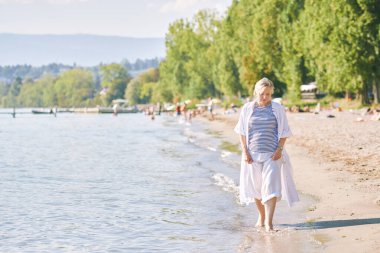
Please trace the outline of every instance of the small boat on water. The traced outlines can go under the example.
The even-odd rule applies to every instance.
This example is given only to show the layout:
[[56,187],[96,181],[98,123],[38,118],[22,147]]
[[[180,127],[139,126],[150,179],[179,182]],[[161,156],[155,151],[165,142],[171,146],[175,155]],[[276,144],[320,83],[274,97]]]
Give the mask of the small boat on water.
[[53,109],[50,110],[32,109],[32,113],[35,114],[54,114],[54,113]]
[[119,108],[115,108],[117,109],[110,107],[99,107],[98,109],[98,113],[113,113],[117,112],[118,113],[135,113],[139,112],[138,108],[137,107]]

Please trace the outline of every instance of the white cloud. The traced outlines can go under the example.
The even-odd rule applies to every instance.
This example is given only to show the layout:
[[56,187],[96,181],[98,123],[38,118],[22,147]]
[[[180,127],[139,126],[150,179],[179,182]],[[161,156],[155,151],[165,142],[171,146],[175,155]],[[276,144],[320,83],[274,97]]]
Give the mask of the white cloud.
[[32,3],[36,0],[0,0],[0,4],[27,4]]
[[79,3],[86,2],[90,0],[43,0],[46,2],[50,4],[64,4]]
[[150,2],[146,5],[148,9],[152,9],[157,7],[157,4],[152,2]]
[[225,11],[226,7],[226,2],[229,2],[229,0],[176,0],[169,0],[160,7],[159,11],[163,13],[178,12],[183,12],[196,11],[202,9],[210,8],[211,9],[216,9],[220,12],[221,12]]
[[0,0],[0,4],[31,4],[36,3],[55,4],[66,4],[77,3],[86,2],[90,0]]
[[224,13],[226,11],[228,6],[227,7],[222,4],[216,4],[214,8],[220,13]]
[[160,11],[161,12],[165,13],[170,12],[181,12],[197,6],[199,3],[204,2],[206,1],[202,0],[173,0],[175,1],[170,1],[161,6]]

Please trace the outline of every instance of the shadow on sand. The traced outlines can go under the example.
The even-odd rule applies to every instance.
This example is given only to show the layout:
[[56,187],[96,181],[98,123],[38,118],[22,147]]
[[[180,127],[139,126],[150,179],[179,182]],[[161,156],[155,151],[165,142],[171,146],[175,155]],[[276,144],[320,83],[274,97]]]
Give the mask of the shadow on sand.
[[334,228],[341,227],[356,226],[363,225],[376,224],[380,224],[380,218],[369,218],[367,219],[362,219],[342,220],[320,221],[309,221],[304,223],[292,224],[283,224],[280,226],[292,227],[298,230],[308,230]]

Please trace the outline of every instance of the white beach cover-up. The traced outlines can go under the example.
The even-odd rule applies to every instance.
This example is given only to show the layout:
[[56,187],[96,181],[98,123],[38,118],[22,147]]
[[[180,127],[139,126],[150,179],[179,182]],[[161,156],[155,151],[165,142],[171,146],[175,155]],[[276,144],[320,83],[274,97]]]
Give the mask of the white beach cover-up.
[[[298,193],[297,193],[293,178],[292,166],[288,154],[284,148],[282,152],[281,165],[281,191],[282,199],[287,200],[288,205],[291,206],[296,202],[299,201]],[[251,164],[246,163],[243,153],[242,155],[241,163],[240,180],[239,190],[240,196],[240,202],[245,204],[249,204],[250,202],[254,202],[254,197],[250,188],[251,186],[246,185],[246,180],[243,180],[248,177],[248,172],[253,169]],[[289,138],[292,134],[287,121],[286,114],[285,110],[283,106],[277,103],[272,101],[272,109],[277,121],[278,125],[278,138]],[[249,102],[244,105],[241,111],[238,123],[234,129],[234,131],[240,135],[248,136],[248,129],[249,119],[252,115],[254,106],[254,102]],[[248,147],[248,138],[246,138],[247,144]]]

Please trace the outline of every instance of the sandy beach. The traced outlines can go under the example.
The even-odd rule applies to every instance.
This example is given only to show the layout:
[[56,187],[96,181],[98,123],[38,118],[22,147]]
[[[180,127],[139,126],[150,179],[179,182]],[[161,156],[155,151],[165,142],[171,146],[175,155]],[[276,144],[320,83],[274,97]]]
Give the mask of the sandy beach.
[[[369,116],[363,116],[358,113],[345,111],[341,112],[331,111],[323,111],[318,114],[308,113],[286,113],[294,136],[287,141],[286,147],[294,167],[294,176],[298,191],[314,200],[312,205],[305,210],[305,223],[310,224],[312,228],[310,232],[312,240],[319,244],[323,252],[377,252],[380,247],[380,128],[380,122],[371,120]],[[225,141],[235,145],[239,143],[238,137],[233,131],[239,113],[224,115],[220,110],[213,121],[207,120],[207,117],[198,117],[194,120],[206,121],[210,130],[222,133],[222,137]]]

